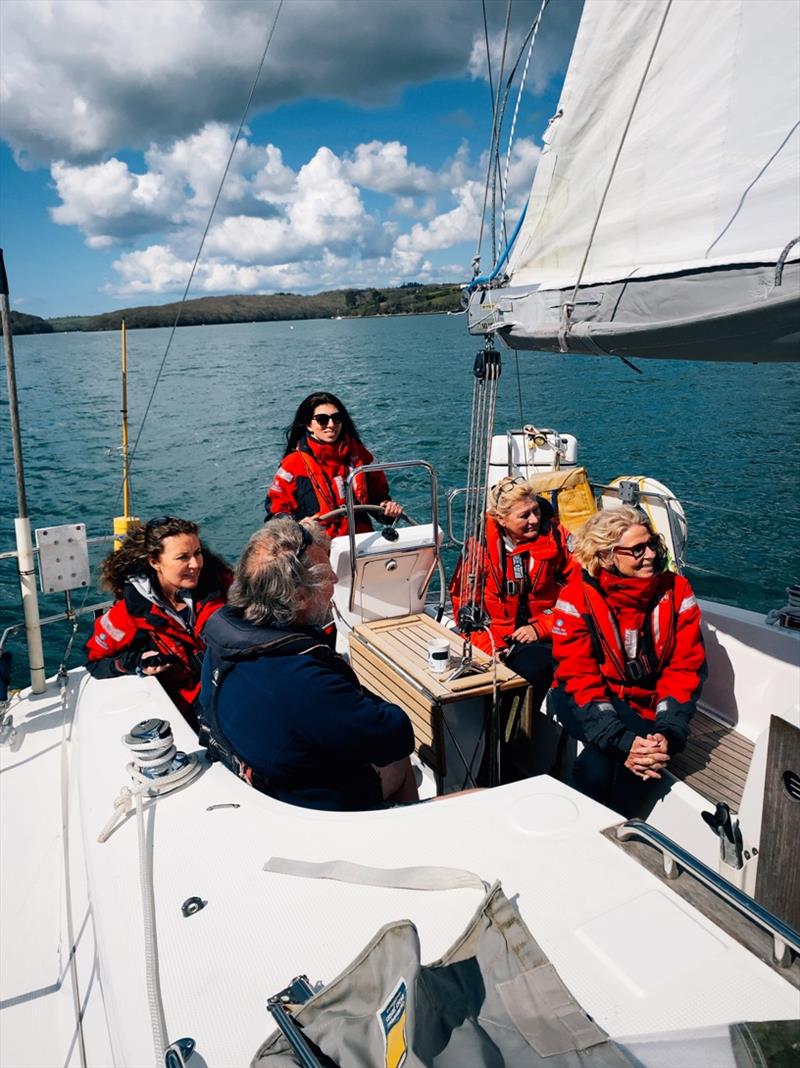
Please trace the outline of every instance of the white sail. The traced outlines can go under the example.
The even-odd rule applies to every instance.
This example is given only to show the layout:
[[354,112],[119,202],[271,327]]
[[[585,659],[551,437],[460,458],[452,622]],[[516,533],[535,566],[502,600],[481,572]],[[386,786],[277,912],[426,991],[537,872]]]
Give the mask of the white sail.
[[524,223],[510,254],[506,275],[473,283],[468,311],[473,333],[495,332],[512,347],[607,355],[730,360],[800,360],[800,2],[796,0],[587,0],[558,110],[547,132]]
[[509,266],[511,284],[575,285],[608,178],[628,120],[632,116],[581,281],[587,284],[724,264],[775,262],[785,244],[800,233],[800,2],[790,0],[674,0],[667,12],[667,0],[587,0],[557,118],[552,124],[533,186],[528,213]]

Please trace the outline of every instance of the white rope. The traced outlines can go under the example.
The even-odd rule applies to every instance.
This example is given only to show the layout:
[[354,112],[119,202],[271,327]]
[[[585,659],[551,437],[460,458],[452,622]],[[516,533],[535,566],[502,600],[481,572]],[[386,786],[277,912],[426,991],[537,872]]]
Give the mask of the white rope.
[[146,985],[154,1047],[156,1068],[163,1065],[165,1052],[169,1044],[160,985],[160,970],[159,966],[153,881],[152,854],[148,846],[145,826],[141,793],[137,792],[135,796],[139,852],[140,885],[143,911]]
[[518,91],[511,125],[507,150],[504,175],[501,185],[501,228],[504,235],[506,231],[506,205],[509,170],[516,125],[522,96],[527,77],[530,62],[534,45],[543,13],[550,0],[543,0],[536,18]]
[[81,1002],[76,959],[77,953],[73,917],[70,864],[69,825],[70,814],[69,809],[70,767],[68,748],[70,740],[67,730],[67,670],[60,670],[58,677],[62,712],[61,733],[61,756],[60,769],[62,832],[65,904],[70,974],[71,980],[77,1042],[81,1068],[87,1068],[86,1052],[82,1021],[83,1017]]

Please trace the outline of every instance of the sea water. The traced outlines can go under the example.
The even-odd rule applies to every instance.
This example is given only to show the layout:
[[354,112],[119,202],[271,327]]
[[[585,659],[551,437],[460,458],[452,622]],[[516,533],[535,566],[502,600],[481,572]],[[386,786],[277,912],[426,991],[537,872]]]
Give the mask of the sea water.
[[[282,456],[283,432],[301,398],[314,389],[330,389],[348,406],[365,443],[379,460],[423,459],[433,463],[440,479],[442,516],[447,489],[463,485],[467,459],[473,359],[482,342],[468,335],[463,316],[423,316],[241,324],[177,329],[165,361],[169,329],[128,332],[128,397],[134,514],[144,518],[169,513],[196,519],[208,544],[231,561],[263,518],[263,496]],[[503,348],[496,431],[531,423],[578,436],[580,460],[595,481],[645,473],[665,483],[683,503],[689,520],[688,574],[699,595],[760,611],[784,604],[784,586],[800,578],[796,549],[800,527],[798,480],[800,366],[640,361],[641,375],[614,359],[512,352]],[[84,522],[90,535],[110,533],[112,516],[121,514],[121,339],[115,332],[23,336],[14,340],[31,527]],[[16,507],[5,389],[0,410],[0,551],[14,549],[13,520]],[[418,522],[429,519],[428,485],[421,471],[392,477],[392,493]],[[0,561],[0,628],[22,620],[14,560]],[[69,628],[59,623],[45,630],[47,670],[57,669]],[[15,682],[24,683],[24,637],[8,642],[16,657]],[[63,595],[42,598],[43,615],[63,610]],[[95,567],[106,548],[92,551],[93,583],[88,598],[100,600]],[[81,628],[70,663],[81,663],[88,621]]]

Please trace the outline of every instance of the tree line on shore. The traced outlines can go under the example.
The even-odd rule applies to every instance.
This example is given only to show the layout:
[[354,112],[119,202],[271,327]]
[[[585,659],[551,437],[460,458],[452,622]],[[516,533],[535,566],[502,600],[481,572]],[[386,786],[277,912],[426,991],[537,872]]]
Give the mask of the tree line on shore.
[[12,331],[16,334],[28,334],[73,331],[117,330],[124,319],[128,329],[172,327],[180,309],[179,325],[183,326],[383,315],[416,314],[455,311],[460,309],[460,287],[452,284],[429,285],[411,282],[395,288],[344,289],[309,295],[282,293],[267,295],[205,297],[186,301],[182,306],[177,302],[162,305],[127,308],[91,316],[65,316],[46,319],[16,311],[11,312]]

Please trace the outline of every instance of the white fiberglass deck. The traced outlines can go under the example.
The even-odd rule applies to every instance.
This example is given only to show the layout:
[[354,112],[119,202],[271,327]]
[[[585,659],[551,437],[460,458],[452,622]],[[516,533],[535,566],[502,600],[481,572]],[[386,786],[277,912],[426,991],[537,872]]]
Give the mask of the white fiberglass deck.
[[[410,916],[420,930],[424,960],[435,960],[458,937],[481,899],[476,891],[415,892],[372,888],[265,873],[262,866],[272,856],[312,860],[342,859],[383,867],[442,865],[471,869],[489,882],[499,878],[574,996],[612,1037],[695,1028],[735,1021],[793,1017],[798,993],[598,834],[615,816],[546,776],[442,802],[380,813],[328,814],[288,807],[252,790],[218,765],[186,788],[155,803],[149,815],[154,844],[158,939],[166,1021],[170,1039],[190,1035],[208,1066],[246,1064],[272,1027],[265,1000],[300,972],[326,982],[346,966],[383,923]],[[146,1065],[155,1061],[146,995],[136,820],[131,816],[103,846],[95,841],[126,778],[122,737],[136,721],[156,715],[171,719],[178,747],[193,750],[197,742],[154,680],[132,678],[97,683],[79,670],[71,676],[71,693],[82,692],[72,736],[71,831],[72,889],[79,989],[90,993],[85,1025],[89,1064]],[[17,752],[2,751],[2,997],[5,1007],[0,1062],[10,1065],[78,1064],[72,1025],[60,853],[60,712],[52,694],[20,703],[14,713],[25,735]],[[180,904],[195,894],[208,903],[199,913],[184,919]],[[209,810],[209,806],[230,803],[241,807]]]

